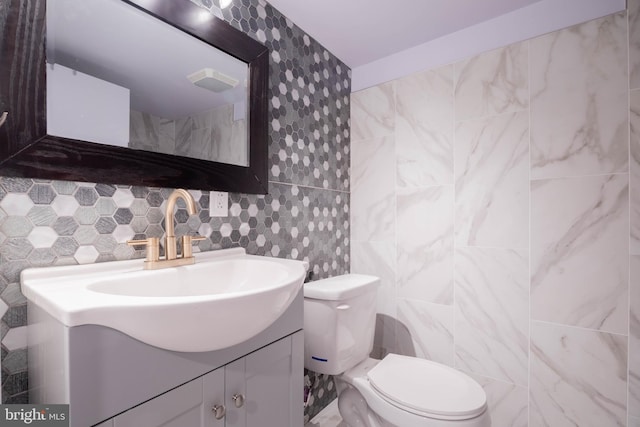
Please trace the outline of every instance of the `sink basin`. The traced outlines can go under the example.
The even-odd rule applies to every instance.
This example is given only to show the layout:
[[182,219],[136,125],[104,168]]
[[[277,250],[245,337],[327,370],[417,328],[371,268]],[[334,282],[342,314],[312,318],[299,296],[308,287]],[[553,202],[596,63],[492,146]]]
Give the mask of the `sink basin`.
[[88,324],[102,325],[118,330],[147,344],[174,351],[199,352],[222,349],[248,340],[268,327],[285,311],[301,288],[308,267],[307,262],[247,255],[241,247],[196,254],[196,264],[157,270],[142,270],[142,260],[121,261],[84,265],[26,269],[21,273],[22,291],[30,303],[37,305],[63,324],[70,327]]

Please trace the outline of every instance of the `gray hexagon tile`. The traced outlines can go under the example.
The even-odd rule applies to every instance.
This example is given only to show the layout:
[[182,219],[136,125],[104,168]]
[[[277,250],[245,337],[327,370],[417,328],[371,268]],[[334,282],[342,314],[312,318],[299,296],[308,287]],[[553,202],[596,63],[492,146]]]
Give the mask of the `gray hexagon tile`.
[[80,206],[93,206],[98,199],[98,194],[93,187],[81,186],[83,187],[78,188],[74,195],[75,198],[78,202]]
[[[3,308],[2,321],[7,333],[26,325],[26,301],[19,291],[19,274],[24,268],[41,266],[91,263],[144,257],[144,252],[126,246],[127,239],[149,236],[164,237],[164,208],[171,189],[147,189],[136,187],[116,187],[81,184],[67,187],[56,182],[39,182],[35,185],[26,179],[21,187],[14,179],[10,184],[30,193],[9,193],[2,199],[10,201],[0,205],[0,230],[5,237],[0,246],[3,262],[0,266],[0,284],[5,284],[0,299]],[[349,272],[349,193],[271,182],[268,195],[229,194],[230,216],[225,218],[210,218],[208,210],[209,194],[198,191],[191,191],[200,209],[197,215],[189,215],[181,200],[175,213],[177,234],[199,233],[209,238],[199,243],[196,251],[242,246],[251,254],[308,260],[316,279]],[[5,385],[5,402],[25,393],[16,383],[16,377],[9,376],[10,392]],[[22,342],[18,331],[9,335],[9,345],[2,348],[9,357],[17,351],[15,347]],[[53,195],[50,206],[33,205],[34,191],[41,195]],[[73,195],[56,193],[58,188],[73,191]],[[100,194],[120,195],[111,199]],[[0,178],[0,187],[4,184],[5,178]],[[28,204],[23,209],[18,202]]]
[[76,198],[71,195],[58,195],[52,202],[51,206],[58,216],[72,216],[80,206]]
[[56,181],[53,183],[53,187],[58,195],[72,195],[76,190],[78,186],[79,185],[74,182],[62,181]]
[[33,201],[31,199],[27,194],[22,194],[12,193],[6,195],[0,202],[0,206],[6,214],[10,216],[14,215],[19,216],[23,216],[27,214],[34,205]]
[[348,191],[349,187],[348,169],[349,163],[348,148],[350,139],[349,114],[351,70],[268,3],[262,1],[234,0],[229,7],[221,11],[213,0],[191,0],[210,11],[265,45],[270,49],[270,73],[271,87],[269,110],[271,130],[270,157],[270,179],[274,181],[321,188]]
[[[264,44],[270,49],[269,133],[269,195],[229,194],[229,218],[209,218],[207,192],[191,191],[200,209],[197,215],[188,215],[183,204],[179,202],[176,217],[176,233],[199,233],[209,238],[198,243],[197,252],[239,246],[253,254],[308,260],[315,279],[349,272],[349,162],[350,140],[349,115],[351,70],[263,0],[233,0],[229,8],[220,11],[216,0],[192,0]],[[144,251],[127,246],[126,241],[133,238],[164,236],[164,208],[171,189],[24,179],[0,177],[0,345],[3,403],[24,403],[28,401],[27,355],[24,346],[24,328],[27,323],[26,301],[19,288],[20,271],[29,267],[91,263],[144,257]],[[313,390],[328,390],[329,386]]]

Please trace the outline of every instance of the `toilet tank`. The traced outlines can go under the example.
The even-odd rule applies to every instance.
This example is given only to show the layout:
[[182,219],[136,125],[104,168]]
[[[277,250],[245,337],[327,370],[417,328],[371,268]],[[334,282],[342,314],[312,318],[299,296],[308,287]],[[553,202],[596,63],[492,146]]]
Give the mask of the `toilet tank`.
[[347,274],[304,284],[304,329],[305,367],[317,373],[336,375],[344,372],[367,358],[372,349],[374,336],[376,309],[376,294],[379,278],[372,276],[356,274]]

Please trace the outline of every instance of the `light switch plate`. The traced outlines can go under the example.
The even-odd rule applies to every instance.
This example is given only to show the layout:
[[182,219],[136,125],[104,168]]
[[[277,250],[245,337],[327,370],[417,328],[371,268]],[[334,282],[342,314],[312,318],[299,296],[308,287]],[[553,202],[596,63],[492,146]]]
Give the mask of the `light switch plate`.
[[228,192],[211,191],[210,194],[209,212],[211,217],[228,217]]

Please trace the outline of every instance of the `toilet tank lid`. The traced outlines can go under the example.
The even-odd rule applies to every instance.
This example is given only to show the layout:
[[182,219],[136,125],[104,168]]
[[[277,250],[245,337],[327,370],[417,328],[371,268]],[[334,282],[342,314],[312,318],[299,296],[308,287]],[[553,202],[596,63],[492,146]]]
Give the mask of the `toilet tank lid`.
[[369,291],[373,291],[380,281],[378,277],[368,275],[356,274],[346,274],[303,284],[304,296],[306,298],[322,300],[341,300],[351,298]]

